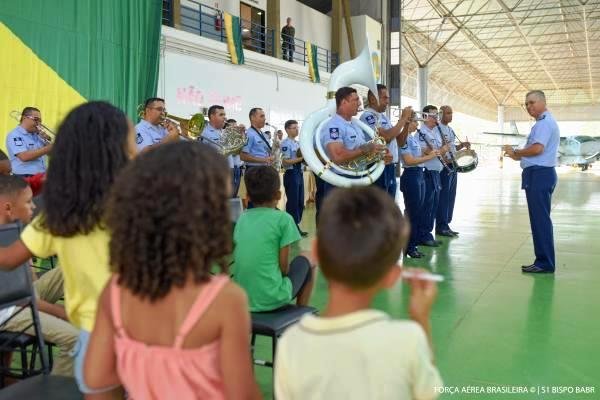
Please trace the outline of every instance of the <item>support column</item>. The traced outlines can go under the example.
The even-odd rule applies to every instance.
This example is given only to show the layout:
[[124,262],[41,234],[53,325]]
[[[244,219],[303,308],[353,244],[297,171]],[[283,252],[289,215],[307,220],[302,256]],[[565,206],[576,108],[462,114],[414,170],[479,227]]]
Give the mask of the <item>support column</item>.
[[332,0],[332,35],[331,33],[332,52],[337,53],[338,57],[338,65],[346,60],[342,60],[342,48],[341,27],[343,15],[342,12],[342,0]]
[[356,51],[353,32],[351,18],[350,6],[349,5],[348,0],[342,0],[344,15],[346,31],[347,35],[347,39],[349,47],[350,59],[354,59],[357,56]]
[[428,103],[427,95],[428,91],[428,66],[420,67],[419,65],[417,73],[417,98],[419,106],[419,110],[422,110]]
[[267,0],[267,28],[274,31],[273,43],[274,49],[273,53],[276,58],[280,59],[282,58],[281,49],[281,21],[280,0]]
[[505,110],[505,106],[503,105],[498,105],[497,110],[497,116],[498,120],[499,132],[502,133],[504,132],[504,122]]
[[182,29],[181,22],[181,7],[180,0],[173,0],[171,4],[172,10],[173,26],[177,29]]

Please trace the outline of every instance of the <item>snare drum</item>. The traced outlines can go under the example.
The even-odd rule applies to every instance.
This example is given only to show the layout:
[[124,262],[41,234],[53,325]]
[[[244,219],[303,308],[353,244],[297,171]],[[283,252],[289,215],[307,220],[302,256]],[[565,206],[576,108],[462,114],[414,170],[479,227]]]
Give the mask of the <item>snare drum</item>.
[[454,156],[456,163],[456,171],[460,173],[464,173],[472,171],[477,167],[478,163],[478,157],[476,151],[469,149],[465,148],[455,152]]

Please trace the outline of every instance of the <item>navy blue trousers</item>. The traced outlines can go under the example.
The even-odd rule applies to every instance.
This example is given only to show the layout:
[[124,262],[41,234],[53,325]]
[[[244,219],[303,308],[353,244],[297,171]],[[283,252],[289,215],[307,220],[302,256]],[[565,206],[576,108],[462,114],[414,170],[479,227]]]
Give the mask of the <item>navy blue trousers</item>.
[[435,223],[436,232],[441,232],[450,230],[449,224],[451,224],[456,195],[457,179],[457,173],[454,171],[449,172],[445,167],[440,173],[441,188]]
[[395,199],[397,189],[396,176],[396,163],[391,163],[386,165],[383,172],[377,180],[373,184],[387,192]]
[[436,216],[439,199],[439,195],[441,190],[440,176],[440,172],[425,169],[424,173],[425,189],[424,204],[421,213],[421,221],[419,224],[420,229],[419,242],[424,242],[434,240],[432,233],[434,225],[434,221]]
[[315,194],[315,202],[316,214],[315,216],[318,223],[318,218],[321,205],[327,189],[329,189],[325,186],[328,185],[325,181],[320,178],[317,174],[313,173],[315,180],[316,191]]
[[238,166],[234,166],[232,170],[232,197],[237,197],[241,180],[242,175],[241,174],[241,168]]
[[303,174],[301,168],[295,168],[284,171],[283,182],[287,199],[286,204],[286,210],[293,218],[296,224],[299,224],[302,218],[304,207],[304,185]]
[[425,194],[425,183],[423,175],[423,168],[419,167],[413,167],[409,168],[405,168],[400,179],[400,190],[402,191],[405,205],[405,214],[409,219],[411,227],[410,236],[406,251],[409,253],[415,251],[419,242],[421,215]]
[[536,259],[534,264],[539,267],[551,271],[555,271],[555,255],[553,235],[553,227],[550,215],[551,209],[551,198],[557,183],[557,175],[554,167],[531,166],[522,170],[522,189],[525,190]]

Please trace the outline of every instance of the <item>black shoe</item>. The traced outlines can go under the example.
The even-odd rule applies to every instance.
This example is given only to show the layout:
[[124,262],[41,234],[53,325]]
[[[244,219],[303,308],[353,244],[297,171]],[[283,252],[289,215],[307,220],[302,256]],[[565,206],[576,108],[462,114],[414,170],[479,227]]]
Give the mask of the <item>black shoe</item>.
[[459,234],[460,233],[451,229],[449,229],[449,233],[450,231],[453,235],[458,236]]
[[522,268],[522,272],[527,273],[554,273],[554,271],[552,271],[545,269],[539,267],[535,265],[532,265],[525,268]]
[[306,237],[308,236],[308,232],[307,232],[300,230],[299,231],[299,232],[301,236],[302,237]]
[[423,256],[423,254],[417,251],[412,251],[407,253],[407,256],[411,258],[422,258]]
[[453,234],[450,230],[445,230],[447,231],[436,232],[436,235],[448,237],[453,237],[457,236]]
[[533,263],[529,265],[522,265],[521,268],[523,270],[530,268],[535,266],[535,264]]
[[440,241],[434,240],[427,240],[429,241],[421,242],[420,245],[421,245],[429,247],[439,247],[441,243]]

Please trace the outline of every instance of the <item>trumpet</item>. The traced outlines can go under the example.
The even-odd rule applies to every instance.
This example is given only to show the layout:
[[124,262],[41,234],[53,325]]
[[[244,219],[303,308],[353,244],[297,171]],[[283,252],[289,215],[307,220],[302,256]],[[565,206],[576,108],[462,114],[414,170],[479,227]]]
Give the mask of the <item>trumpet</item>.
[[441,120],[441,112],[428,112],[414,111],[413,114],[412,121],[418,122],[419,121],[425,122],[427,119],[431,117],[437,120]]
[[[44,143],[46,145],[52,144],[56,136],[54,132],[46,126],[40,122],[37,122],[36,125],[37,130],[37,134]],[[14,119],[20,123],[21,121],[21,112],[14,110],[9,113],[10,117]]]

